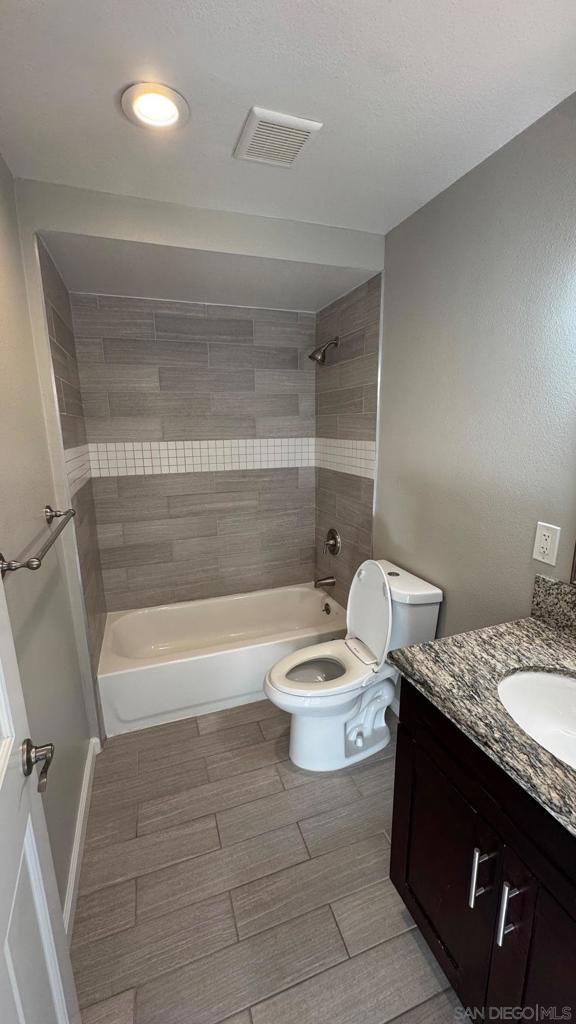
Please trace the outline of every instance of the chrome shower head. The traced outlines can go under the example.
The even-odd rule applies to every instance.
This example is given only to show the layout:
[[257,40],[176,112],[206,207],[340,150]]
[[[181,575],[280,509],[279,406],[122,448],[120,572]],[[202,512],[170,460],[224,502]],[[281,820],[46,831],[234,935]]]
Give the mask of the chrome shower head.
[[332,346],[338,347],[340,338],[336,337],[323,345],[318,347],[311,352],[308,357],[320,365],[324,365],[326,361],[326,351]]

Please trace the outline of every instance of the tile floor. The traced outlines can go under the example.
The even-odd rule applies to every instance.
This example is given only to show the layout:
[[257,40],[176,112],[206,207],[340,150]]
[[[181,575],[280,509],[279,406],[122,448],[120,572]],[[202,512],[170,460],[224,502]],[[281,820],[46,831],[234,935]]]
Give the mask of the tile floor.
[[332,1024],[449,1024],[458,1004],[388,878],[394,759],[394,744],[371,761],[339,773],[316,775],[295,768],[288,760],[288,717],[264,701],[113,739],[98,756],[72,946],[72,957],[84,1024]]

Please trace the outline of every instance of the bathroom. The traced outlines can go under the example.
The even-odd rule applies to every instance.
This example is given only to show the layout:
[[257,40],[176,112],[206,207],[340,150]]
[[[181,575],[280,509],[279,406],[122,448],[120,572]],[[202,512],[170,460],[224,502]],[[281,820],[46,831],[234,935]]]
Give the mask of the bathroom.
[[83,2],[23,7],[8,0],[0,46],[0,305],[2,484],[0,491],[0,806],[2,810],[0,1017],[10,1024],[293,1024],[297,1021],[438,1024],[465,1019],[569,1019],[576,1011],[576,647],[575,296],[576,14],[563,0],[552,23],[545,5],[503,3],[492,20],[472,6],[369,3],[358,13],[337,2],[303,12],[293,1],[262,9],[248,0],[232,18],[225,5],[90,10]]

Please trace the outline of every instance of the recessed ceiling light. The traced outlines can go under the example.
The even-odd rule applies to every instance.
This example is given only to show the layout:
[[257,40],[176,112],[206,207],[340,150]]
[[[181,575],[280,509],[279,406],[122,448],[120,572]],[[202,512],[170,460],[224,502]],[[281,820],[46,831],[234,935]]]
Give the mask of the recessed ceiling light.
[[189,117],[189,108],[185,98],[171,88],[155,83],[139,83],[131,86],[124,91],[121,98],[121,105],[124,113],[131,121],[141,126],[160,128],[166,128],[174,126],[177,122],[184,123]]

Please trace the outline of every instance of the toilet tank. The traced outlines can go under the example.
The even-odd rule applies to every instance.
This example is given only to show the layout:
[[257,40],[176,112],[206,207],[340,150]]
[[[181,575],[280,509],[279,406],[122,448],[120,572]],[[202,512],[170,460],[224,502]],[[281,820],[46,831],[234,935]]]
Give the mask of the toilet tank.
[[440,589],[386,560],[377,560],[386,574],[390,589],[392,604],[392,625],[389,650],[435,639],[439,609],[444,595]]

